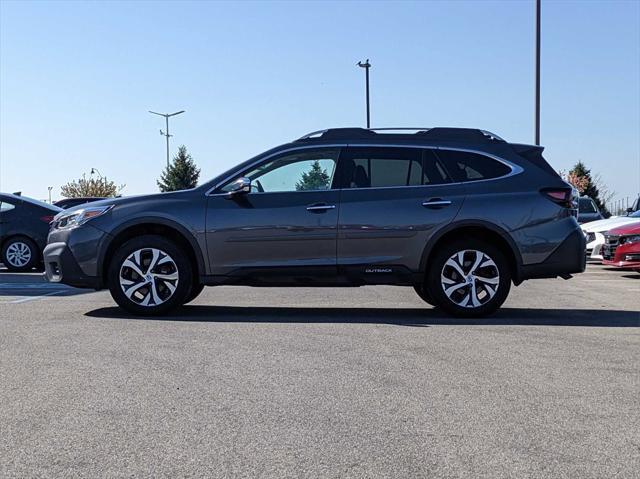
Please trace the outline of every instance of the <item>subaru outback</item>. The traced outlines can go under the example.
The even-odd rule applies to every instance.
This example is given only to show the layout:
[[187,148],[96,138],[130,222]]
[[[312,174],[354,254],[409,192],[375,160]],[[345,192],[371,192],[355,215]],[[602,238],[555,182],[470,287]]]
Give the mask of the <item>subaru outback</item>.
[[196,188],[184,191],[105,200],[59,213],[53,221],[44,255],[47,280],[84,288],[109,289],[118,306],[135,315],[163,314],[196,298],[205,286],[224,285],[271,286],[328,286],[397,285],[412,287],[424,301],[456,316],[481,316],[494,312],[506,299],[511,287],[531,278],[569,278],[585,269],[585,239],[578,225],[572,190],[542,157],[543,147],[509,143],[488,131],[456,128],[392,129],[337,128],[315,132],[256,156]]

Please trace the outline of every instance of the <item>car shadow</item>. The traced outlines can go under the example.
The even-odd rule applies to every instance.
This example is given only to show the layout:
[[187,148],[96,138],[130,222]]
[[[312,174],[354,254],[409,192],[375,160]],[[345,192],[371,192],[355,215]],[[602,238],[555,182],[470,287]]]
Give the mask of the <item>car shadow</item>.
[[437,308],[410,308],[388,309],[364,308],[326,308],[214,306],[189,305],[180,308],[170,315],[153,317],[134,316],[117,307],[98,308],[84,314],[89,318],[159,321],[179,321],[229,323],[328,323],[351,324],[387,324],[403,326],[428,327],[430,325],[487,325],[552,326],[625,327],[640,327],[640,313],[631,311],[515,308],[503,308],[490,317],[478,319],[450,318]]

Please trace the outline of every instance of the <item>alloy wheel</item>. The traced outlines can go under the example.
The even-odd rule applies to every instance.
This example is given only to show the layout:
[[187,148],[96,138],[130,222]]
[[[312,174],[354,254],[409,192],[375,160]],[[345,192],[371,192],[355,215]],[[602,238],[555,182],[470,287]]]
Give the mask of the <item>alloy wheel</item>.
[[176,264],[172,257],[162,250],[155,248],[143,248],[135,251],[129,255],[121,265],[119,277],[120,287],[127,298],[137,305],[149,307],[157,306],[169,300],[175,292],[179,281],[179,272]]
[[476,250],[461,250],[451,256],[445,263],[441,272],[441,286],[448,299],[458,306],[465,308],[479,308],[488,302],[495,296],[499,286],[500,280],[499,270],[494,260],[484,252]]
[[18,268],[22,268],[28,264],[32,257],[32,252],[30,247],[26,243],[19,241],[15,241],[8,246],[6,252],[6,258],[9,264],[14,267]]

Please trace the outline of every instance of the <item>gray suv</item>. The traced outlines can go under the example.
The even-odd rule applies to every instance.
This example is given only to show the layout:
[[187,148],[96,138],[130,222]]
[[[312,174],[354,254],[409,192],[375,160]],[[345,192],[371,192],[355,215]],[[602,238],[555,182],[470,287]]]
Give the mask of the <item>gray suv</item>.
[[316,132],[258,155],[197,188],[176,192],[106,200],[62,212],[54,219],[44,254],[47,280],[79,287],[109,288],[114,300],[127,311],[138,315],[163,314],[194,299],[205,286],[224,285],[272,286],[355,286],[381,284],[411,286],[424,301],[456,316],[480,316],[494,312],[505,301],[511,286],[532,278],[568,277],[585,269],[585,240],[577,222],[572,190],[542,158],[542,147],[508,143],[490,132],[472,129],[440,128],[403,130],[343,128]]

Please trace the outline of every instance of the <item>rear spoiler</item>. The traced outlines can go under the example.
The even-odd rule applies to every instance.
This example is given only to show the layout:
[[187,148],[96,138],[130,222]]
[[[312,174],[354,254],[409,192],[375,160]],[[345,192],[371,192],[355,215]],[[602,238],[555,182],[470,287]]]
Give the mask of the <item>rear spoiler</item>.
[[514,151],[520,156],[524,158],[543,170],[558,177],[559,175],[544,158],[542,154],[544,147],[535,145],[519,144],[510,144]]

